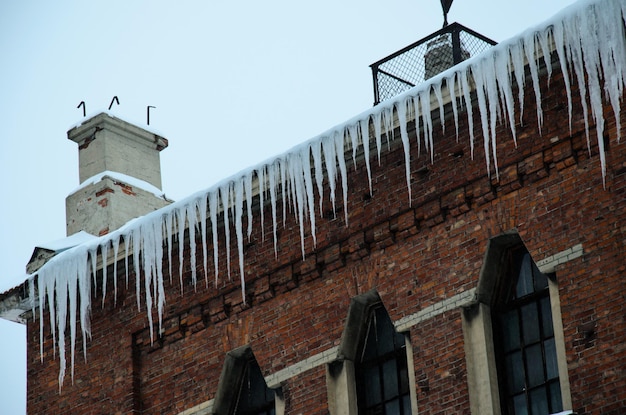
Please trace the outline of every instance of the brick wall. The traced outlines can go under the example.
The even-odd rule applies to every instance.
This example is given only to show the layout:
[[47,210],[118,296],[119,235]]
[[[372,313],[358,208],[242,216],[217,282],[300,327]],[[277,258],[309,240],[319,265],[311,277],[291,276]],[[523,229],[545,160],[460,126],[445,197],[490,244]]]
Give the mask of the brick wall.
[[[137,311],[132,270],[126,289],[122,261],[117,264],[120,277],[117,300],[110,290],[102,307],[97,291],[92,312],[92,339],[88,341],[86,363],[78,346],[73,384],[68,376],[59,394],[58,361],[52,354],[52,338],[46,323],[45,359],[39,362],[39,320],[28,322],[28,413],[132,414],[176,414],[214,398],[226,352],[249,343],[266,378],[281,378],[288,414],[328,414],[325,365],[340,342],[351,297],[376,288],[394,324],[408,330],[412,344],[419,414],[469,414],[469,403],[461,309],[454,304],[476,288],[489,238],[516,228],[534,259],[554,264],[558,281],[570,384],[574,410],[581,414],[617,414],[626,411],[626,287],[624,254],[626,249],[626,144],[618,143],[615,119],[607,107],[607,174],[604,188],[596,144],[588,151],[582,118],[576,115],[569,133],[566,92],[560,75],[555,73],[548,87],[543,79],[544,126],[538,134],[532,93],[527,93],[523,120],[517,124],[518,144],[516,149],[507,125],[498,127],[499,178],[487,176],[482,145],[478,141],[471,160],[466,121],[461,116],[457,143],[453,121],[448,118],[445,133],[435,120],[435,153],[432,165],[428,154],[412,153],[412,201],[408,203],[403,152],[398,133],[389,151],[382,150],[381,163],[372,162],[373,193],[370,197],[364,164],[349,166],[349,226],[345,226],[339,190],[336,219],[327,200],[323,218],[317,218],[317,246],[306,238],[306,257],[302,260],[298,225],[290,214],[278,234],[278,255],[275,259],[268,206],[264,236],[257,227],[245,248],[246,304],[242,301],[237,259],[233,254],[230,281],[226,274],[226,249],[220,248],[221,279],[215,287],[211,260],[206,287],[201,257],[196,262],[200,282],[193,288],[188,250],[184,262],[184,294],[179,287],[178,257],[174,254],[172,284],[166,276],[167,301],[162,334],[151,343],[144,306]],[[582,254],[560,264],[549,257],[582,244]],[[473,125],[480,140],[480,121],[476,116]],[[581,114],[580,102],[574,101],[574,114]]]

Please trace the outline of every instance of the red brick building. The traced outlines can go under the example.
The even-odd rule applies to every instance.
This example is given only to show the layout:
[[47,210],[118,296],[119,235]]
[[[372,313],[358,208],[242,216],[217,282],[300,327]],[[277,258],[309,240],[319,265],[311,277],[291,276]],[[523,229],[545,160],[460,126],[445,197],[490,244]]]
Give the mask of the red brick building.
[[4,316],[24,316],[28,329],[28,413],[135,414],[495,414],[536,413],[623,414],[626,408],[626,146],[620,140],[626,121],[622,108],[625,60],[624,0],[605,0],[574,7],[546,28],[537,29],[447,71],[279,157],[194,196],[155,211],[115,231],[53,256],[28,282],[0,296]]

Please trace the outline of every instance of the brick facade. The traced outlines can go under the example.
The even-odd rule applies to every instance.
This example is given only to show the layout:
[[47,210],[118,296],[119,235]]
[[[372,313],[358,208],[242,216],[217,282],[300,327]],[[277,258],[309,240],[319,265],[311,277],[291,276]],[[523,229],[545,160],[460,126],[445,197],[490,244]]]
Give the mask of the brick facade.
[[[604,186],[595,140],[588,151],[578,92],[573,91],[575,113],[570,133],[565,89],[561,73],[555,71],[548,86],[545,75],[542,79],[544,124],[539,134],[532,91],[526,94],[523,120],[517,120],[517,148],[506,125],[498,126],[499,178],[487,175],[482,146],[476,146],[472,160],[467,135],[467,121],[460,117],[458,142],[449,110],[445,132],[434,115],[434,160],[425,152],[411,154],[412,201],[408,201],[403,150],[398,130],[379,163],[372,157],[372,196],[364,163],[349,164],[348,227],[344,222],[340,190],[335,218],[327,201],[323,218],[317,217],[317,245],[308,237],[305,243],[306,257],[302,259],[299,226],[290,213],[278,233],[278,254],[275,258],[269,221],[263,234],[257,225],[245,247],[246,303],[242,301],[237,259],[233,254],[230,281],[224,273],[215,287],[211,264],[206,287],[202,258],[197,259],[198,286],[193,288],[187,241],[183,269],[184,294],[179,286],[178,255],[172,255],[173,276],[166,275],[167,300],[161,335],[151,343],[144,303],[137,309],[134,272],[130,264],[128,285],[124,280],[124,260],[118,261],[118,292],[115,298],[111,280],[104,304],[99,288],[94,295],[86,362],[78,339],[73,384],[68,376],[60,393],[58,381],[59,361],[53,355],[52,335],[46,323],[43,364],[39,352],[39,320],[28,322],[28,413],[129,414],[177,414],[195,407],[198,414],[208,410],[215,395],[226,352],[249,344],[269,385],[282,387],[287,414],[328,414],[327,366],[336,359],[352,297],[376,289],[397,329],[409,333],[412,347],[418,410],[420,414],[470,414],[470,395],[467,379],[467,360],[462,322],[464,309],[472,306],[489,239],[515,229],[538,265],[556,271],[573,411],[579,414],[623,414],[626,410],[626,261],[626,145],[617,141],[616,120],[607,102],[606,113],[607,174]],[[220,266],[225,269],[227,249],[220,248]],[[474,128],[480,137],[480,119],[474,111]],[[254,199],[255,213],[260,209],[258,197]],[[265,219],[272,218],[266,203]],[[411,141],[416,133],[409,123]],[[238,250],[233,239],[231,252]]]

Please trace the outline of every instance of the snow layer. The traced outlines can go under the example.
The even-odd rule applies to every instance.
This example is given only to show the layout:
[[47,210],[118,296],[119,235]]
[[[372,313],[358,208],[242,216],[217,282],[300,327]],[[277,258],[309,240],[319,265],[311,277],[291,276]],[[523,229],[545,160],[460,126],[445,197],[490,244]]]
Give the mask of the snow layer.
[[[197,282],[196,267],[196,233],[201,232],[201,256],[205,270],[205,283],[209,285],[207,239],[213,242],[213,263],[215,284],[222,279],[224,264],[218,264],[218,246],[226,246],[226,271],[229,281],[231,276],[230,238],[234,228],[242,293],[245,302],[245,275],[244,240],[254,226],[263,228],[264,217],[253,218],[250,209],[254,182],[262,204],[269,199],[275,250],[276,242],[278,191],[282,192],[282,210],[293,212],[299,224],[303,255],[306,234],[315,242],[316,216],[322,213],[323,198],[326,193],[335,212],[338,181],[343,195],[343,214],[348,225],[348,162],[356,163],[356,152],[363,151],[369,175],[370,153],[370,137],[375,144],[379,165],[383,135],[388,141],[398,126],[405,151],[407,191],[410,204],[412,188],[410,177],[410,148],[415,145],[434,155],[432,105],[444,105],[441,89],[445,88],[450,96],[457,135],[461,105],[465,105],[471,149],[475,144],[471,92],[476,94],[487,174],[498,174],[496,126],[498,122],[507,123],[516,141],[515,120],[522,116],[523,94],[533,92],[537,104],[536,113],[540,133],[543,119],[539,78],[540,61],[545,60],[550,72],[549,51],[555,49],[566,84],[571,126],[572,112],[571,83],[575,80],[580,90],[588,141],[592,140],[589,126],[592,120],[597,128],[593,137],[599,146],[603,177],[606,168],[602,136],[604,125],[602,100],[608,100],[618,121],[625,79],[626,55],[624,24],[626,17],[626,0],[585,0],[565,10],[543,25],[529,30],[344,123],[294,148],[287,153],[253,167],[185,199],[131,222],[115,232],[57,255],[29,279],[31,298],[38,298],[42,349],[45,306],[50,312],[50,325],[60,360],[59,384],[63,383],[67,364],[65,336],[69,330],[71,365],[73,369],[78,320],[84,343],[90,333],[89,318],[98,250],[105,264],[112,249],[114,259],[121,253],[127,266],[130,253],[135,260],[137,306],[141,307],[141,290],[145,293],[145,307],[152,333],[154,313],[158,318],[160,331],[165,299],[163,261],[168,260],[171,283],[171,257],[178,254],[182,265],[184,243],[178,243],[178,252],[173,252],[173,240],[183,241],[185,228],[189,229],[192,281]],[[407,132],[407,122],[417,118],[417,141],[411,144]],[[218,219],[223,211],[224,233],[218,236]],[[242,220],[244,213],[249,218],[245,236]],[[115,267],[111,278],[117,288],[117,272]],[[529,69],[530,83],[523,70],[526,64]],[[327,178],[327,189],[323,189],[322,176]],[[177,270],[182,289],[182,268]],[[315,187],[318,191],[318,201],[314,199]],[[518,88],[517,98],[513,93],[514,86]],[[104,292],[108,278],[103,278]]]
[[73,247],[93,240],[97,238],[97,237],[84,231],[79,231],[79,232],[64,238],[54,241],[42,244],[37,247],[57,252],[59,252]]
[[143,180],[121,173],[107,170],[85,180],[69,194],[73,194],[89,185],[97,183],[108,177],[108,178],[122,182],[136,188],[139,188],[153,194],[159,198],[165,198],[164,192],[157,187]]

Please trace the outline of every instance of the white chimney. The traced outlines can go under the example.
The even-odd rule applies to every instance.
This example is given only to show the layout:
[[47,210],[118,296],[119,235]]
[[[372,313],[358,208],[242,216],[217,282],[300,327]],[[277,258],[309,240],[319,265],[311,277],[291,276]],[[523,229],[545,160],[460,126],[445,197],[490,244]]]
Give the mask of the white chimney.
[[146,214],[170,203],[161,190],[160,151],[168,146],[168,142],[165,138],[105,113],[100,113],[68,131],[68,138],[78,144],[79,154],[79,178],[81,185],[66,198],[66,230],[68,237],[82,230],[94,235],[104,235],[122,226],[129,220]]

